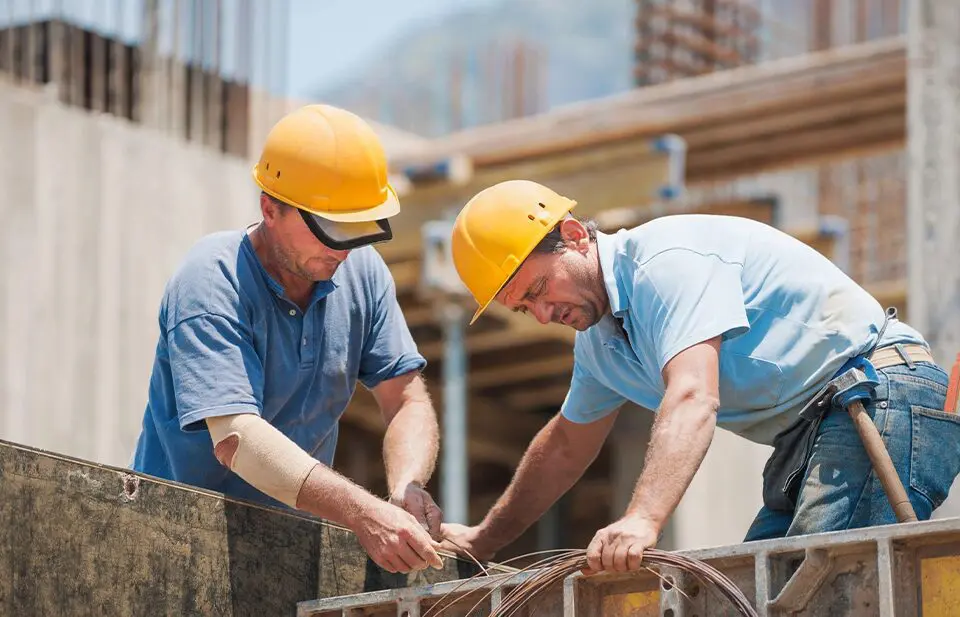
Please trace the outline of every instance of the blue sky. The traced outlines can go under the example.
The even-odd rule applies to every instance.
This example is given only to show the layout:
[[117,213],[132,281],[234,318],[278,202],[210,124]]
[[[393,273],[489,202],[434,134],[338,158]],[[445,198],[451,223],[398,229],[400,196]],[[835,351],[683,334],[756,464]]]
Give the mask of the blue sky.
[[[259,41],[252,44],[259,63],[254,69],[254,81],[294,97],[305,97],[347,75],[375,57],[381,49],[411,28],[464,7],[493,4],[502,0],[252,0],[258,25],[272,31],[269,47],[275,58],[286,54],[287,71],[281,76],[267,70],[270,54],[264,53],[266,43]],[[8,22],[10,9],[15,22],[44,17],[59,13],[67,19],[107,33],[119,33],[126,40],[138,40],[141,28],[140,17],[144,0],[6,0],[0,4],[0,24]],[[234,74],[237,47],[230,17],[240,4],[240,0],[221,0],[224,26],[221,65],[225,73]],[[159,0],[163,14],[160,20],[169,25],[173,21],[173,0]],[[279,47],[284,17],[288,19],[288,30],[285,50]],[[193,0],[180,0],[183,7],[190,7]],[[281,15],[285,7],[289,15]],[[172,37],[165,45],[172,45]]]
[[316,90],[317,85],[327,85],[376,57],[377,52],[405,31],[463,7],[493,4],[499,0],[290,0],[291,14],[297,17],[290,23],[291,53],[289,58],[290,86],[294,95],[304,96]]

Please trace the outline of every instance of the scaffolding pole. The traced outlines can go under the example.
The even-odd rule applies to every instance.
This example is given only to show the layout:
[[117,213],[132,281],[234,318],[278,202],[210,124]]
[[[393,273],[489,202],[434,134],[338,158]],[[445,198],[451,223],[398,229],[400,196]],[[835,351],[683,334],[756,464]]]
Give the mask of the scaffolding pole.
[[463,524],[468,524],[468,487],[469,483],[467,453],[467,387],[465,338],[466,312],[458,302],[448,300],[442,308],[445,347],[443,362],[443,434],[441,479],[442,483],[441,498],[445,521]]

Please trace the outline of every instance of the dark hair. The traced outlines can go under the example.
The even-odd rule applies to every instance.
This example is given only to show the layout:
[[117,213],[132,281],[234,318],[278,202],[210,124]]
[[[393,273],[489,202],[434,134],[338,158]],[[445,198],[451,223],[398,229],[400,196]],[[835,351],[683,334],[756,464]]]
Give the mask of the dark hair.
[[264,191],[261,191],[261,197],[265,197],[272,203],[277,207],[280,212],[285,214],[289,209],[294,207],[270,195]]
[[571,219],[579,221],[587,230],[590,242],[595,242],[598,228],[598,224],[593,219],[580,219],[568,214],[534,247],[532,254],[552,254],[561,253],[567,245],[560,231],[560,226],[563,220]]

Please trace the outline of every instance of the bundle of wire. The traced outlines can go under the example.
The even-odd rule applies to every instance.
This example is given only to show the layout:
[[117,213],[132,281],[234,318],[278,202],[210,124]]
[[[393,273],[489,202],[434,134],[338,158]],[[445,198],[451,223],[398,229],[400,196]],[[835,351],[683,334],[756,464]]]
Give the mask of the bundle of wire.
[[[515,559],[529,558],[533,554],[558,553],[528,566],[502,579],[494,587],[513,586],[509,581],[526,572],[535,573],[515,586],[503,595],[500,604],[490,613],[488,617],[510,617],[526,606],[530,606],[539,596],[571,575],[589,569],[585,550],[548,551],[521,556]],[[702,582],[713,587],[732,604],[743,617],[757,617],[757,613],[744,594],[728,577],[705,562],[689,557],[655,549],[647,549],[643,555],[641,567],[664,579],[653,567],[671,567],[694,576]],[[453,601],[444,604],[444,600],[456,592],[456,588],[441,598],[439,602],[424,613],[423,617],[433,617],[443,615],[443,611],[452,605]],[[477,601],[467,614],[471,614],[492,595],[494,588],[489,588],[486,594]]]

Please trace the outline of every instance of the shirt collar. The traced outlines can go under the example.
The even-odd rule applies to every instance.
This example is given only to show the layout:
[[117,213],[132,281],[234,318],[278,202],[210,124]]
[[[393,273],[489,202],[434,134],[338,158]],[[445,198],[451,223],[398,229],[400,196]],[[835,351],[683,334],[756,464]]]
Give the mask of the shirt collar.
[[613,234],[608,235],[598,231],[596,242],[601,272],[608,297],[611,314],[619,318],[628,307],[628,296],[622,292],[618,279],[615,260],[621,244],[617,235]]

